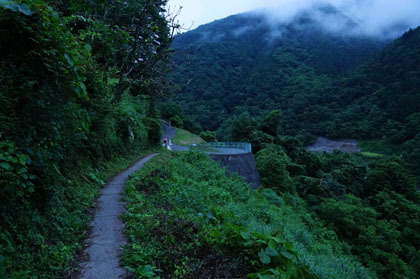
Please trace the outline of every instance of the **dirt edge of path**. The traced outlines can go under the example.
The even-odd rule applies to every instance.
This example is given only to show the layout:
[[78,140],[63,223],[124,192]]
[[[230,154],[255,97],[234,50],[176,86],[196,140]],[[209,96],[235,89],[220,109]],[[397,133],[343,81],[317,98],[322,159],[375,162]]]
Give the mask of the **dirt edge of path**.
[[[100,192],[98,196],[95,201],[95,206],[88,209],[86,214],[91,217],[91,221],[86,230],[87,234],[86,235],[81,242],[83,246],[81,250],[76,254],[74,262],[73,269],[66,277],[68,279],[78,279],[87,278],[91,279],[98,278],[114,278],[112,274],[106,277],[102,277],[102,274],[95,277],[91,276],[84,276],[83,267],[82,265],[88,263],[91,259],[87,251],[93,243],[92,237],[94,226],[94,222],[95,216],[99,211],[99,206],[100,200],[103,196],[105,190],[120,176],[124,176],[124,184],[120,192],[118,193],[119,197],[118,201],[125,211],[124,203],[120,200],[126,183],[129,176],[141,168],[141,167],[158,154],[154,153],[155,154],[150,154],[132,163],[129,167],[110,177],[105,184],[101,187]],[[126,278],[128,274],[125,271],[123,277],[119,276],[115,278]],[[124,246],[124,241],[120,244]],[[119,261],[119,252],[117,258]],[[119,219],[120,214],[116,217]],[[121,232],[123,229],[122,225]]]

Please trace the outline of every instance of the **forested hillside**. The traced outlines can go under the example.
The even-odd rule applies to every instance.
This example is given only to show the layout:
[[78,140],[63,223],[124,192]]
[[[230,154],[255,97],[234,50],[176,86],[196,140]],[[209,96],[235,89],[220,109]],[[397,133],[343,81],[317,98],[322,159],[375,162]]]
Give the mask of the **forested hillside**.
[[154,0],[116,2],[104,1],[2,1],[0,3],[0,243],[0,278],[63,278],[75,260],[74,255],[81,247],[81,241],[87,221],[86,209],[91,206],[104,180],[129,164],[141,152],[155,145],[160,139],[160,122],[155,119],[154,103],[164,94],[169,83],[166,79],[168,47],[171,41],[170,30],[163,8],[166,1]]
[[[225,119],[242,112],[247,111],[254,115],[260,115],[273,109],[280,108],[287,112],[285,116],[300,114],[309,106],[326,101],[324,92],[336,78],[351,71],[381,49],[385,42],[374,38],[353,36],[329,32],[318,22],[313,20],[310,14],[300,13],[291,22],[273,26],[263,15],[250,13],[233,16],[205,25],[177,37],[172,46],[178,53],[174,58],[175,70],[173,76],[179,88],[176,100],[188,115],[192,116],[206,129],[217,130]],[[339,17],[343,17],[350,26],[354,23],[336,10],[321,10],[326,17],[331,13]]]
[[[408,31],[392,43],[378,37],[365,37],[350,32],[355,23],[341,15],[348,26],[339,32],[328,31],[306,13],[299,14],[289,23],[272,27],[264,16],[255,13],[248,13],[234,16],[208,24],[177,37],[172,46],[178,53],[173,60],[175,67],[173,79],[179,88],[174,100],[196,125],[190,125],[190,130],[207,130],[216,131],[220,140],[239,140],[231,129],[234,122],[260,123],[272,110],[280,110],[280,134],[298,136],[307,144],[314,140],[314,136],[326,136],[334,138],[379,139],[385,143],[403,145],[391,153],[404,156],[413,170],[419,170],[419,114],[420,110],[419,53],[420,28]],[[326,17],[330,14],[340,15],[337,10],[325,9],[321,12]],[[260,142],[263,135],[247,141]]]
[[[178,117],[184,120],[184,128],[207,136],[216,131],[219,140],[245,141],[252,143],[263,187],[273,189],[282,199],[290,196],[303,201],[304,207],[315,220],[320,220],[329,233],[334,233],[347,248],[372,274],[366,276],[381,278],[418,278],[420,273],[419,264],[419,251],[420,197],[418,191],[420,172],[420,105],[420,27],[404,33],[393,42],[377,37],[364,37],[357,33],[357,24],[334,9],[318,9],[327,23],[330,15],[341,18],[345,26],[338,31],[329,29],[309,13],[299,13],[290,22],[274,25],[259,13],[248,13],[229,17],[198,28],[177,37],[172,45],[177,54],[173,59],[175,68],[172,78],[179,87],[172,104],[162,104],[162,114],[173,118]],[[363,140],[361,146],[371,152],[348,154],[339,152],[320,154],[307,152],[304,146],[314,140],[315,136],[325,136],[333,138],[351,138]],[[322,275],[321,278],[336,278]]]
[[[88,229],[89,215],[106,180],[126,168],[143,154],[155,153],[123,175],[128,176],[150,159],[150,163],[129,178],[123,201],[119,198],[125,181],[121,173],[112,183],[121,189],[113,192],[113,205],[126,206],[127,210],[123,217],[127,242],[118,266],[119,253],[113,254],[116,267],[133,278],[239,278],[416,279],[420,277],[420,88],[420,28],[408,31],[394,41],[361,35],[359,24],[332,6],[316,5],[314,9],[302,11],[286,21],[269,21],[257,11],[238,15],[208,24],[173,38],[179,26],[165,7],[167,0],[88,1],[0,0],[0,278],[24,279],[73,277]],[[187,152],[164,151],[158,144],[161,139],[161,118],[202,137],[178,129],[173,140],[183,145],[221,140],[250,142],[263,187],[253,191],[238,175],[229,175],[197,147]],[[329,154],[308,152],[304,146],[320,135],[335,138],[348,137],[362,140],[371,152],[348,154],[337,151]],[[105,242],[98,241],[95,245],[108,248],[111,242],[120,253],[120,237],[110,235]],[[119,230],[122,239],[123,224],[118,220],[119,229],[111,225],[97,233]],[[117,221],[118,209],[112,217]]]

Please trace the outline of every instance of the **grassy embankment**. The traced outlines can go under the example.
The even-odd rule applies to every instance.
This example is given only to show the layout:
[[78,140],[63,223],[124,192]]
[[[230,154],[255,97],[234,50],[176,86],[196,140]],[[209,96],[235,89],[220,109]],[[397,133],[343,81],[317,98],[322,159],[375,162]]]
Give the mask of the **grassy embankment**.
[[383,140],[379,139],[374,139],[370,140],[363,140],[359,142],[359,147],[361,150],[361,154],[366,156],[369,157],[377,157],[390,156],[394,155],[398,156],[403,152],[403,148],[400,145],[388,143]]
[[185,146],[189,146],[193,144],[202,144],[206,142],[200,137],[185,130],[181,129],[177,129],[175,136],[172,139],[172,143],[178,145]]
[[126,233],[130,242],[124,249],[121,264],[134,273],[136,278],[243,278],[250,273],[251,278],[371,278],[363,267],[348,252],[346,246],[340,242],[334,232],[323,227],[322,223],[307,211],[304,203],[299,197],[285,194],[282,198],[270,189],[252,190],[241,178],[227,176],[222,168],[206,156],[197,152],[175,153],[165,152],[151,161],[131,178],[126,188],[127,213],[123,217],[126,224]]

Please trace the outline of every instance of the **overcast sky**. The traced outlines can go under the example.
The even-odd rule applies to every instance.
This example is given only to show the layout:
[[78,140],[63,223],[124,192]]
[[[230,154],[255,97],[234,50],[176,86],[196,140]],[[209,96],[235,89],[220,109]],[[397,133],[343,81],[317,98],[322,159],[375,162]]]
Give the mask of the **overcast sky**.
[[[180,23],[186,28],[195,28],[203,24],[238,13],[256,9],[269,8],[271,18],[272,17],[281,19],[286,16],[292,15],[298,10],[302,8],[309,7],[315,2],[320,2],[319,0],[169,0],[168,5],[173,9],[182,6],[182,12],[178,18]],[[325,0],[321,2],[326,2],[333,4],[353,19],[358,22],[366,29],[366,33],[376,33],[379,29],[396,24],[406,24],[411,27],[416,27],[420,25],[420,0]]]

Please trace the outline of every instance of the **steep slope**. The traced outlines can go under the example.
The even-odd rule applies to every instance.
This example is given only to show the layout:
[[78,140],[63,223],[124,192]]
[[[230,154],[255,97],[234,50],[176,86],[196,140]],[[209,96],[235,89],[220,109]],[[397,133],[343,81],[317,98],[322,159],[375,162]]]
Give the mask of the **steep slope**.
[[344,84],[344,88],[343,95],[350,95],[349,92],[355,88],[354,83],[356,82],[360,84],[357,95],[351,96],[354,98],[363,97],[360,101],[376,104],[380,109],[386,113],[386,118],[402,122],[406,121],[411,115],[420,111],[420,27],[414,30],[410,30],[384,49],[381,53],[354,72]]
[[[314,10],[301,12],[288,22],[271,22],[264,15],[255,12],[237,15],[205,25],[177,37],[172,47],[181,54],[174,57],[175,71],[173,76],[180,89],[176,99],[189,115],[193,116],[205,129],[216,130],[227,117],[247,110],[254,115],[280,107],[284,110],[292,108],[294,113],[299,113],[320,95],[317,91],[329,86],[333,79],[354,69],[382,48],[384,42],[372,38],[351,36],[357,28],[357,24],[330,6],[320,6]],[[322,23],[319,18],[330,18],[341,21],[342,34]]]

